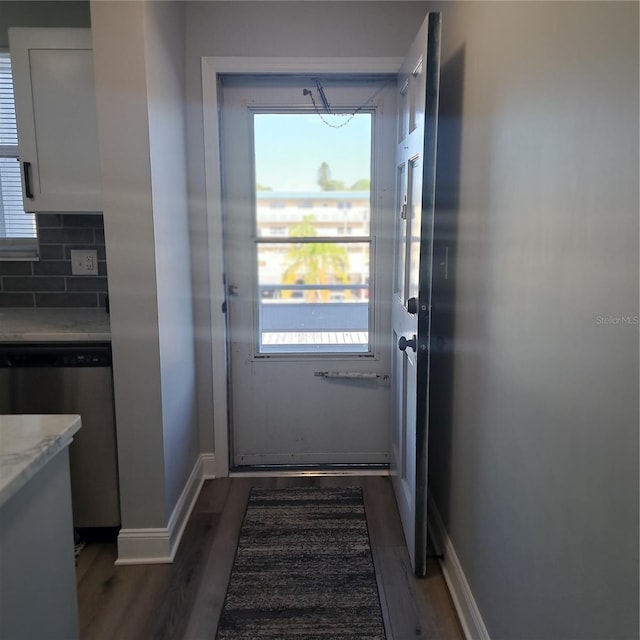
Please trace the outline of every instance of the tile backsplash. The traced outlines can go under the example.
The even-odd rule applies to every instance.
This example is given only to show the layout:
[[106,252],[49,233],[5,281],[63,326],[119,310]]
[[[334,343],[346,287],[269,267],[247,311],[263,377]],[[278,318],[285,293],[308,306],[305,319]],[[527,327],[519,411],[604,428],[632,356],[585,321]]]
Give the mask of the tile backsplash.
[[[105,253],[103,218],[101,214],[36,214],[39,246],[39,261],[0,261],[0,307],[105,307],[107,291],[107,269]],[[71,249],[92,249],[97,251],[98,263],[98,276],[71,276]]]

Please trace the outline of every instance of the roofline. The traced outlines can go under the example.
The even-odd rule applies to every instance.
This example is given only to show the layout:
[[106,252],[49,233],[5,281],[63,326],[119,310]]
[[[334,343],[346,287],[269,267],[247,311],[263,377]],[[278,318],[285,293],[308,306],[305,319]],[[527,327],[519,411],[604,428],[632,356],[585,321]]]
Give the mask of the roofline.
[[256,192],[256,199],[259,200],[323,200],[370,200],[370,191],[314,191],[299,192],[291,191],[265,191],[261,190]]

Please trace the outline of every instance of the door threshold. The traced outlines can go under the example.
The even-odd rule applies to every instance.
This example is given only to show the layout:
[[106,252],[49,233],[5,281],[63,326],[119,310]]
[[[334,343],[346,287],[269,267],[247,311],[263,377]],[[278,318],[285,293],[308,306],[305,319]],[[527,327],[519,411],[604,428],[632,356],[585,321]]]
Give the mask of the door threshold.
[[367,465],[338,465],[258,465],[232,468],[229,472],[229,477],[315,477],[338,476],[390,476],[389,464]]

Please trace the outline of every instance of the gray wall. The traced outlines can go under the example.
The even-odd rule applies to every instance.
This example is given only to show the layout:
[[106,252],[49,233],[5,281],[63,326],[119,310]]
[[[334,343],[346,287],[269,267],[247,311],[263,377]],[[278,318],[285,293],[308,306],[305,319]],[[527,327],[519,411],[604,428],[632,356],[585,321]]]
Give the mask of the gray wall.
[[529,3],[443,3],[443,56],[438,175],[438,264],[448,244],[452,260],[447,281],[437,272],[434,323],[435,343],[429,485],[492,639],[533,638],[638,638],[638,151],[638,4],[609,2]]
[[145,3],[144,29],[147,78],[151,172],[158,300],[160,361],[161,367],[166,492],[168,505],[174,506],[199,454],[197,422],[195,364],[186,165],[185,77],[185,28],[184,5],[180,2]]
[[180,3],[94,2],[91,9],[107,255],[110,266],[110,298],[123,527],[128,528],[165,527],[198,455],[197,426],[195,420],[195,384],[185,168],[183,65],[183,23]]
[[98,2],[91,5],[93,47],[107,259],[110,266],[110,300],[115,403],[117,428],[122,522],[125,528],[164,527],[166,522],[165,486],[159,331],[151,177],[149,158],[149,131],[143,25],[143,3],[120,3]]

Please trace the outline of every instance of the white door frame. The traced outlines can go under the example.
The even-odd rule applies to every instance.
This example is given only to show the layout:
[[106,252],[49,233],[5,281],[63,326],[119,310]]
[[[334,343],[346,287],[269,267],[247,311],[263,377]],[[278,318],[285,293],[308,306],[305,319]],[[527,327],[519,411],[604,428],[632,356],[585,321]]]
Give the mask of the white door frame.
[[297,58],[281,57],[263,58],[241,57],[208,57],[201,58],[203,103],[204,154],[205,166],[205,205],[208,224],[209,290],[212,337],[212,386],[215,460],[214,469],[215,478],[229,476],[229,437],[227,347],[226,315],[221,311],[225,296],[223,277],[225,271],[223,247],[222,222],[221,174],[219,131],[219,114],[217,76],[224,73],[252,74],[269,73],[294,74],[298,73],[309,74],[335,73],[344,74],[382,74],[399,72],[403,59],[394,57],[358,58]]

